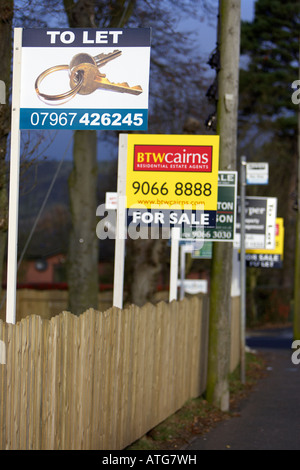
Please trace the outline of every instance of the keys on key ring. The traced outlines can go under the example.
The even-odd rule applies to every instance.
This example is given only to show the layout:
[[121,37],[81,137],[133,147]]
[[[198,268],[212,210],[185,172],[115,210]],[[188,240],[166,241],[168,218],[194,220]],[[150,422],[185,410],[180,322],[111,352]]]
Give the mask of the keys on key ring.
[[96,66],[90,63],[85,63],[77,66],[73,68],[70,79],[71,85],[73,89],[78,86],[81,82],[81,86],[78,92],[79,94],[83,94],[85,95],[90,94],[99,88],[118,92],[131,94],[138,95],[142,92],[142,88],[138,85],[139,86],[130,87],[126,82],[122,83],[113,83],[108,80],[104,74],[101,74]]
[[40,84],[45,77],[54,72],[64,70],[69,70],[69,65],[58,65],[60,66],[55,66],[48,69],[38,76],[35,83],[35,90],[39,97],[45,102],[49,101],[51,105],[55,101],[59,101],[63,100],[67,101],[77,94],[81,87],[83,83],[83,77],[78,80],[77,86],[67,92],[56,95],[51,95],[45,94],[40,92],[39,88]]
[[[73,97],[78,93],[85,95],[92,93],[98,88],[137,95],[139,95],[144,90],[138,85],[131,88],[126,82],[122,83],[112,83],[107,79],[105,74],[100,73],[99,68],[115,58],[120,56],[122,52],[118,50],[116,50],[107,54],[102,53],[93,57],[85,53],[80,53],[74,56],[69,65],[60,65],[49,68],[39,75],[35,83],[35,90],[40,99],[49,104],[53,104],[58,101],[65,100],[64,102]],[[39,87],[43,79],[50,74],[62,70],[68,70],[70,75],[70,83],[71,89],[67,92],[55,95],[50,95],[43,93],[41,93]]]

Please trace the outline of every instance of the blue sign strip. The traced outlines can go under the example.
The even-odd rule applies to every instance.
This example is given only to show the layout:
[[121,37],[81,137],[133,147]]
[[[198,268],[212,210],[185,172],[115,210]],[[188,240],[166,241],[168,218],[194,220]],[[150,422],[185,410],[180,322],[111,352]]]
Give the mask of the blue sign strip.
[[28,29],[24,28],[22,36],[22,47],[98,47],[109,47],[113,46],[122,47],[141,47],[150,46],[151,38],[151,28],[107,28],[103,29],[89,28],[68,28]]
[[86,129],[103,130],[132,131],[147,130],[148,124],[148,109],[101,109],[97,110],[93,109],[59,109],[21,108],[20,113],[20,129],[61,129],[82,130]]
[[216,211],[202,211],[178,209],[162,209],[156,208],[150,209],[136,208],[132,207],[127,209],[127,224],[131,226],[168,227],[181,227],[184,232],[184,229],[189,229],[195,227],[202,231],[206,228],[211,228],[216,226]]

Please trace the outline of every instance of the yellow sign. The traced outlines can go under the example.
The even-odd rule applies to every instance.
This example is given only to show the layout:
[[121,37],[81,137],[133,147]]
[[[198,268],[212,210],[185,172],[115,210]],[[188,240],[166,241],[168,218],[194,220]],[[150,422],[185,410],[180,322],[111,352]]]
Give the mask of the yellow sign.
[[161,207],[165,209],[176,207],[183,209],[187,207],[193,210],[216,211],[218,199],[219,142],[219,136],[185,135],[162,135],[128,134],[126,193],[128,208],[144,206],[148,209]]

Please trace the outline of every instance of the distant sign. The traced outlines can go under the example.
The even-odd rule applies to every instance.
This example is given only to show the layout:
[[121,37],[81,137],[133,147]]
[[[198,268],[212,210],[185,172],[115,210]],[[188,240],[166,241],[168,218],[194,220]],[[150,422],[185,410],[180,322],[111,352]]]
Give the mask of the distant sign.
[[200,293],[207,293],[208,291],[208,281],[203,279],[184,279],[183,281],[179,280],[178,279],[177,286],[180,287],[182,282],[183,282],[184,288],[184,292],[193,295]]
[[118,197],[118,196],[117,192],[106,192],[105,197],[105,207],[108,211],[109,210],[117,209]]
[[[245,239],[245,249],[274,249],[275,245],[275,226],[277,214],[277,198],[255,197],[249,196],[245,198],[245,232],[246,230]],[[237,198],[238,205],[236,229],[235,245],[238,249],[240,246],[240,214],[241,210],[240,201],[240,197]]]
[[263,249],[259,250],[246,250],[246,265],[249,267],[272,268],[282,268],[283,263],[284,251],[284,222],[282,218],[276,218],[275,244],[275,248],[272,250]]
[[151,28],[107,28],[103,29],[91,28],[65,29],[50,28],[46,29],[22,29],[21,87],[20,106],[20,129],[65,129],[126,130],[135,131],[146,130],[148,125],[148,108]]
[[269,174],[269,164],[267,163],[251,163],[251,162],[246,164],[246,182],[250,185],[261,184],[263,185],[268,184]]
[[237,171],[219,171],[218,176],[218,197],[216,221],[216,226],[212,228],[200,227],[193,226],[189,228],[185,228],[181,235],[182,238],[191,239],[198,239],[216,241],[233,241],[235,236],[236,211],[237,189]]
[[203,247],[199,248],[201,249],[196,249],[192,252],[191,257],[193,259],[211,259],[212,257],[212,246],[213,242],[211,241],[204,241],[203,243]]

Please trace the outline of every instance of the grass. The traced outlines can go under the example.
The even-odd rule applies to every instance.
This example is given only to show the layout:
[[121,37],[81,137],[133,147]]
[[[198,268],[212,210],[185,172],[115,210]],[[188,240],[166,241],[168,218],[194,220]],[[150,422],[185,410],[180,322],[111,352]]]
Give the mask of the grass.
[[240,373],[238,368],[234,373],[230,374],[229,380],[230,394],[230,412],[222,412],[206,401],[204,397],[189,400],[182,408],[151,430],[144,436],[125,449],[128,450],[174,450],[182,449],[187,444],[196,436],[202,435],[208,432],[220,421],[231,418],[238,415],[239,404],[245,399],[259,379],[263,376],[265,368],[265,362],[262,356],[246,353],[246,383],[242,384],[240,380]]

